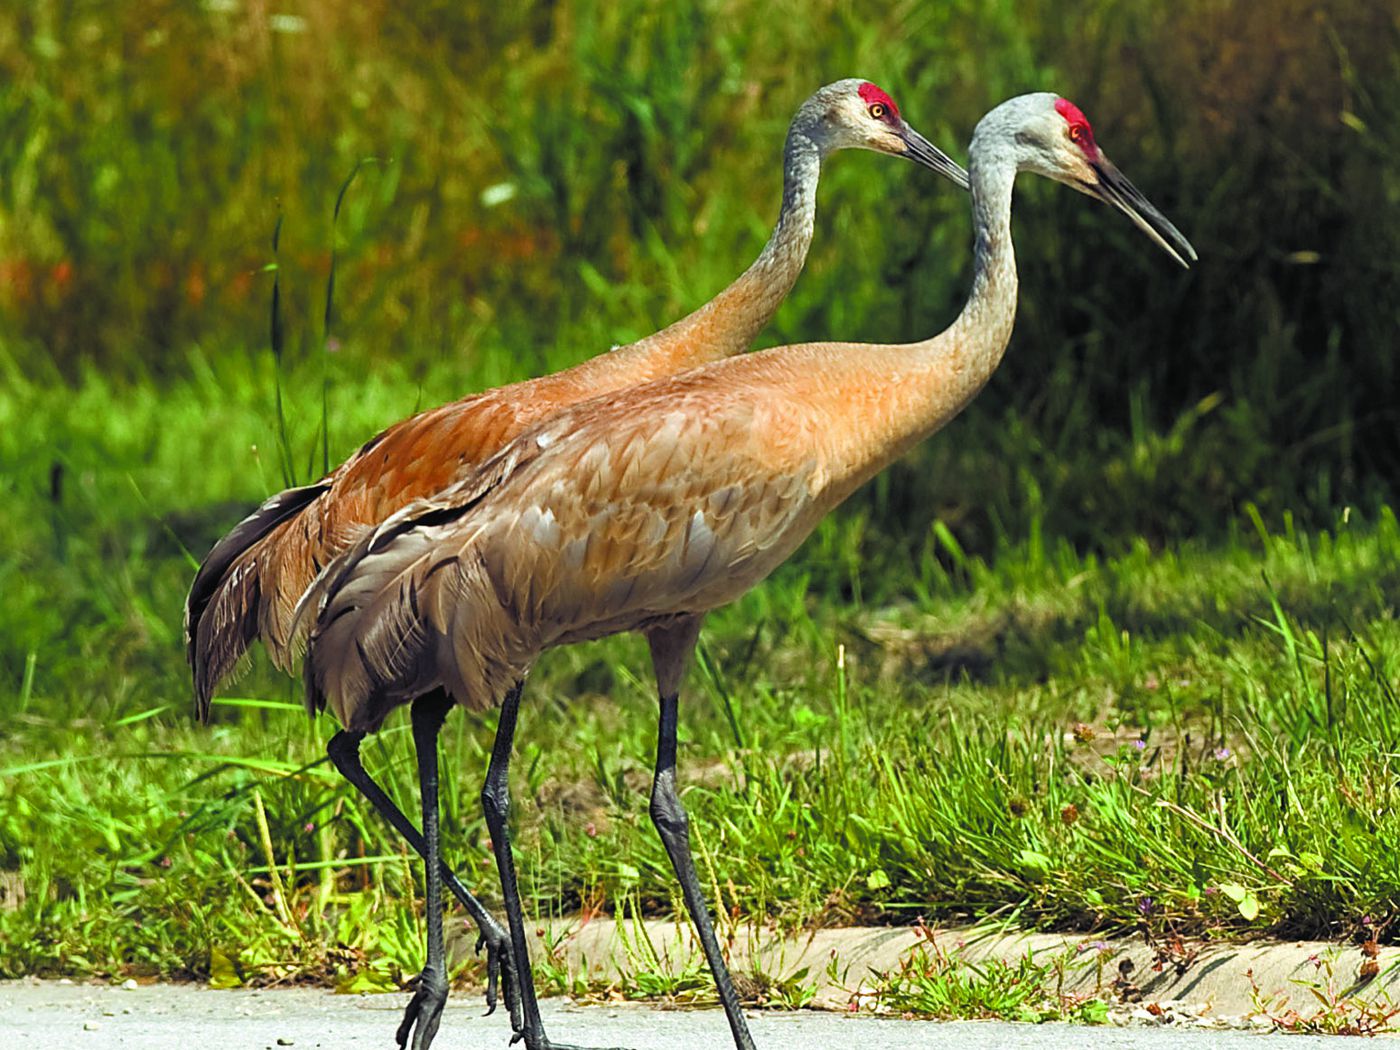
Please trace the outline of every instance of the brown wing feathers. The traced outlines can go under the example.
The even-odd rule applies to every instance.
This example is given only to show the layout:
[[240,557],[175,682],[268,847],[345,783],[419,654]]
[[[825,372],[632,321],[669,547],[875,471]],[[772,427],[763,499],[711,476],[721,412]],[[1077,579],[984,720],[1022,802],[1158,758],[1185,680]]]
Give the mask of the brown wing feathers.
[[[347,710],[365,711],[364,699],[409,696],[425,691],[429,685],[416,680],[417,654],[428,638],[420,595],[436,575],[456,563],[456,554],[435,548],[437,528],[459,520],[516,469],[539,454],[538,444],[517,441],[484,465],[480,471],[432,498],[417,501],[392,515],[330,564],[304,594],[295,613],[293,633],[301,633],[304,623],[315,622],[310,639],[319,652],[333,657],[304,662],[306,707],[314,713],[324,709],[327,695],[356,700],[342,706]],[[372,608],[375,615],[352,615]]]
[[515,426],[515,408],[479,395],[417,415],[378,434],[332,474],[314,485],[286,490],[268,500],[213,547],[197,574],[186,605],[186,652],[193,671],[197,716],[207,720],[211,692],[235,669],[255,639],[263,639],[274,662],[288,670],[294,662],[301,637],[294,626],[293,609],[324,563],[354,541],[363,529],[377,524],[390,511],[419,495],[434,493],[449,485],[458,470],[480,462]]

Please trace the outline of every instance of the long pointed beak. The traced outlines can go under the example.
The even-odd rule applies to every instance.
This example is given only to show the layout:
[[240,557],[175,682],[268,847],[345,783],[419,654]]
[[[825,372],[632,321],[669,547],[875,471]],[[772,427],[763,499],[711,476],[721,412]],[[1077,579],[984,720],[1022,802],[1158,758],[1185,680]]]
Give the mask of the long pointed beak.
[[1198,257],[1192,245],[1168,219],[1137,190],[1135,186],[1101,153],[1090,165],[1098,176],[1097,184],[1085,184],[1085,191],[1113,205],[1129,216],[1133,222],[1182,266],[1187,269]]
[[905,157],[949,179],[965,191],[971,189],[968,173],[945,153],[936,147],[911,127],[901,122],[897,134],[906,147]]

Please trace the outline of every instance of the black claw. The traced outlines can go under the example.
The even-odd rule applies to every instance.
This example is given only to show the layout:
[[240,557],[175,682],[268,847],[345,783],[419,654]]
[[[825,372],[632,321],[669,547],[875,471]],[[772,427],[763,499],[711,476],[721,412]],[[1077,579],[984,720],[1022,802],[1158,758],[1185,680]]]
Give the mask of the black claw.
[[[497,1005],[497,985],[500,962],[498,949],[488,949],[487,960],[487,983],[485,994],[487,1009],[483,1016],[489,1016],[495,1012]],[[478,953],[482,943],[478,942]]]
[[518,977],[510,950],[501,950],[500,964],[502,969],[501,990],[507,1009],[510,1014],[512,1030],[518,1034],[524,1031],[524,1019],[518,984]]

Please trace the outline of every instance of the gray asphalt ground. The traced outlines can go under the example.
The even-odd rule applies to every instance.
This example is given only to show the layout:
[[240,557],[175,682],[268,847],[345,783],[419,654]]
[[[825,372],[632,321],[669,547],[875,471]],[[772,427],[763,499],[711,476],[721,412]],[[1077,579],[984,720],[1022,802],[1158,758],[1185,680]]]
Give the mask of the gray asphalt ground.
[[[393,1035],[406,999],[404,995],[340,996],[314,989],[216,991],[194,986],[155,985],[131,988],[22,981],[0,983],[0,1050],[95,1050],[125,1046],[145,1050],[260,1050],[285,1046],[308,1048],[394,1048]],[[795,1013],[756,1012],[749,1017],[760,1050],[902,1050],[909,1048],[948,1050],[1153,1050],[1170,1047],[1186,1050],[1301,1050],[1340,1043],[1336,1038],[1160,1027],[1077,1027],[1066,1025],[1019,1025],[985,1022],[946,1023],[859,1018],[807,1011]],[[546,1026],[552,1041],[643,1050],[727,1050],[732,1044],[722,1012],[668,1010],[636,1006],[576,1007],[554,999],[544,1004]],[[502,1012],[483,1018],[479,999],[453,996],[433,1050],[506,1050],[510,1029]]]

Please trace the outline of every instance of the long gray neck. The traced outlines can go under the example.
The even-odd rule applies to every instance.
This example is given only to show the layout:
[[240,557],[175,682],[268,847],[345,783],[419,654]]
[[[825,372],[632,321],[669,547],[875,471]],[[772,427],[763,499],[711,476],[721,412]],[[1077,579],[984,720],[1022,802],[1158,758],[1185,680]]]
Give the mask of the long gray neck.
[[785,146],[783,196],[779,219],[767,243],[751,266],[708,303],[654,335],[616,351],[608,357],[642,359],[659,376],[743,352],[772,317],[794,285],[804,265],[813,234],[822,155],[811,122],[800,115],[791,125]]
[[969,158],[974,234],[973,286],[963,310],[952,326],[933,341],[950,343],[949,349],[965,358],[988,378],[1001,359],[1012,331],[1017,303],[1018,281],[1010,221],[1014,182],[1017,172],[1014,162],[995,149],[978,150],[975,142]]
[[[832,490],[837,500],[955,417],[985,385],[1002,359],[1012,331],[1017,302],[1017,279],[1010,227],[1011,200],[1016,167],[995,148],[979,148],[975,139],[969,162],[975,242],[974,273],[971,294],[954,324],[928,340],[900,346],[837,344],[842,367],[869,377],[865,383],[878,387],[879,410],[862,414],[860,433],[841,438],[843,463],[832,472],[843,480]],[[829,386],[847,391],[860,385],[855,377]],[[838,403],[830,411],[838,414],[843,411]]]
[[1017,305],[1018,283],[1010,223],[1013,187],[1017,171],[1015,164],[994,142],[982,145],[974,138],[969,159],[974,237],[973,285],[963,309],[952,325],[929,340],[911,345],[903,390],[898,399],[906,409],[902,426],[909,444],[926,437],[957,415],[988,381],[1000,363],[1011,336]]
[[803,268],[813,235],[816,209],[816,198],[822,159],[821,152],[806,121],[794,121],[785,142],[783,196],[778,220],[768,241],[753,264],[715,300],[736,289],[751,288],[756,296],[755,307],[761,302],[767,313],[751,334],[756,336],[791,290]]

